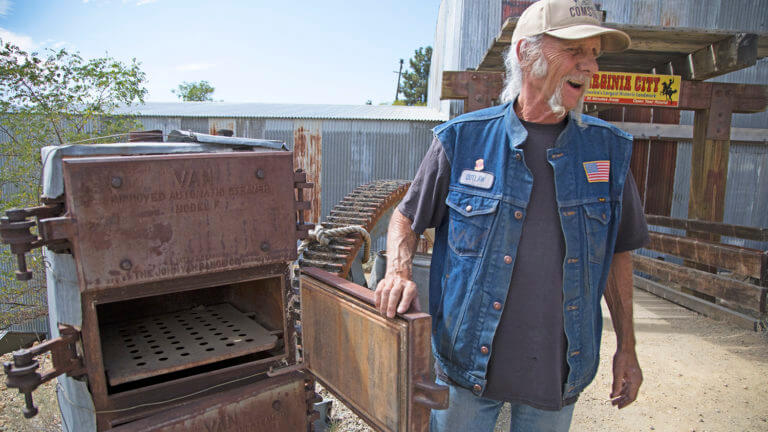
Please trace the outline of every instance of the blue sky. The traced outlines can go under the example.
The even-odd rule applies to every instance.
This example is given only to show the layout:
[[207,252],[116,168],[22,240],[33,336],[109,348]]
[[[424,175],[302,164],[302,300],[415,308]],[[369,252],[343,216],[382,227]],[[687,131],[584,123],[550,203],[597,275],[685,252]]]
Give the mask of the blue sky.
[[329,0],[321,1],[299,0],[204,1],[200,0],[0,0],[0,38],[34,51],[63,47],[89,58],[107,55],[126,61],[136,57],[147,75],[148,101],[177,101],[171,90],[183,81],[207,80],[216,88],[214,99],[230,102],[363,104],[367,99],[376,104],[394,100],[399,58],[408,60],[417,48],[433,44],[440,0]]

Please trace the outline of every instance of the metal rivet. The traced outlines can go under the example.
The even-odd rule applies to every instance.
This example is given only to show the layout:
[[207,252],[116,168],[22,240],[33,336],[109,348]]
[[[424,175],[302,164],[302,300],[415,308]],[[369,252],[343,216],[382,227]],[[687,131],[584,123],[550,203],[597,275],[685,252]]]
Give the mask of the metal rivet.
[[465,209],[467,212],[471,212],[473,208],[471,205],[467,205]]
[[507,264],[511,264],[513,260],[511,256],[508,255],[504,257],[504,262]]
[[123,270],[127,271],[131,269],[132,267],[132,263],[130,260],[126,259],[125,259],[120,262],[120,268]]
[[276,400],[272,402],[272,407],[275,411],[279,411],[281,408],[281,402],[278,400]]
[[487,346],[482,346],[480,350],[482,354],[488,354],[489,350]]
[[493,308],[498,311],[499,310],[501,309],[502,305],[500,302],[494,302],[493,304]]
[[259,179],[264,179],[265,175],[263,169],[257,169],[255,173],[255,176]]
[[265,241],[266,242],[262,242],[260,247],[262,251],[266,252],[270,250],[270,245],[269,243]]
[[476,392],[480,392],[482,389],[482,387],[480,385],[476,384],[473,386],[473,390]]
[[519,220],[522,219],[523,215],[523,214],[520,210],[516,211],[515,210],[514,217]]
[[116,177],[112,177],[111,182],[111,186],[114,188],[120,188],[122,185],[122,178],[118,176],[114,176]]
[[522,157],[518,152],[516,155],[515,153],[515,159],[519,161],[520,159],[521,161]]

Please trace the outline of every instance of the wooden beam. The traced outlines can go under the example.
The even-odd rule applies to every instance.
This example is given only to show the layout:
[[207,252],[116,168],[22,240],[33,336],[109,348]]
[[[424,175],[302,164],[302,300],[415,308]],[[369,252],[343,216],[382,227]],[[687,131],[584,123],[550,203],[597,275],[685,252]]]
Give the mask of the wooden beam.
[[689,238],[655,232],[650,232],[650,244],[647,248],[657,251],[718,268],[726,269],[740,275],[748,276],[760,279],[763,274],[763,258],[764,252],[759,250],[727,245]]
[[754,331],[760,331],[765,329],[765,323],[759,319],[731,310],[727,308],[672,289],[663,285],[635,275],[634,278],[634,286],[662,298],[716,320],[728,322],[742,328]]
[[768,288],[742,282],[714,274],[638,255],[633,253],[633,262],[634,270],[648,274],[658,279],[662,283],[675,283],[685,288],[730,302],[744,308],[761,313],[766,312],[766,295]]
[[768,104],[768,86],[756,84],[745,84],[700,82],[683,80],[681,84],[679,104],[678,109],[685,110],[706,110],[714,107],[714,103],[722,103],[724,98],[729,98],[729,106],[734,113],[753,113],[765,111]]
[[[668,124],[631,122],[625,121],[610,121],[610,123],[626,132],[631,134],[636,139],[653,139],[677,141],[692,141],[693,137],[693,125]],[[762,144],[768,144],[768,129],[756,128],[731,128],[731,133],[730,140],[733,142],[746,142]]]
[[469,112],[492,106],[497,102],[503,87],[504,78],[504,74],[499,72],[455,71],[444,71],[443,75],[440,99],[460,99],[465,101],[464,112]]
[[656,215],[646,214],[645,216],[648,224],[671,228],[717,234],[737,238],[764,242],[768,242],[768,228],[760,228],[750,227],[714,222],[685,219],[677,219],[669,217]]
[[757,58],[758,38],[757,34],[737,33],[692,52],[684,56],[677,57],[663,65],[675,75],[680,75],[686,80],[695,80],[700,81],[752,66],[756,63]]

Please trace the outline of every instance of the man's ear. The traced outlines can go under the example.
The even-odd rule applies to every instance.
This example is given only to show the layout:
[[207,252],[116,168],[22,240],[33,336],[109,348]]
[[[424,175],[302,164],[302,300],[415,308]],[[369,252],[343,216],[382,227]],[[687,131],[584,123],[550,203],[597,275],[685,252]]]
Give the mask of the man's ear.
[[522,64],[524,59],[523,56],[523,52],[521,48],[522,45],[524,41],[523,39],[519,40],[514,48],[515,49],[518,60],[519,63]]

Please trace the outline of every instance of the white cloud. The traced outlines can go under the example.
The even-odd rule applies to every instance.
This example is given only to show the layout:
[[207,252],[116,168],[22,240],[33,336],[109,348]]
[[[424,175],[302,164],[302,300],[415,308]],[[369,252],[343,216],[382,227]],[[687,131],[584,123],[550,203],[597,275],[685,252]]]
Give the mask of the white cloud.
[[136,3],[137,6],[141,6],[147,4],[153,3],[157,1],[158,0],[138,0]]
[[198,71],[210,69],[216,66],[215,64],[203,63],[190,63],[186,64],[178,65],[174,68],[178,71]]
[[5,42],[9,42],[20,47],[22,50],[29,51],[34,49],[38,46],[31,37],[17,34],[5,29],[0,27],[0,38]]
[[53,49],[60,49],[66,46],[66,45],[70,45],[70,43],[66,41],[60,41],[56,42],[51,45]]
[[6,16],[12,9],[13,4],[11,0],[0,0],[0,16]]

